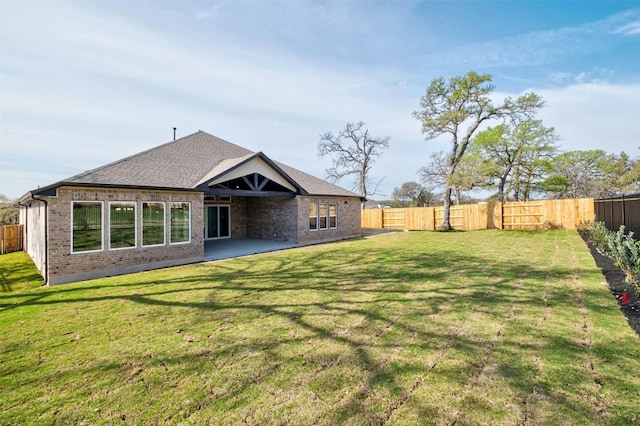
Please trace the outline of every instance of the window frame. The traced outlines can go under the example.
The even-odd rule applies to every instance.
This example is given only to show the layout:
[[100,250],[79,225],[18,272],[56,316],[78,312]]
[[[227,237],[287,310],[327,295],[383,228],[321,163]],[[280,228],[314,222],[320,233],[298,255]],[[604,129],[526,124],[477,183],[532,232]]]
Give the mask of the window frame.
[[[166,245],[167,239],[166,225],[167,211],[166,206],[166,202],[162,201],[142,201],[141,204],[141,240],[142,238],[141,245],[143,247],[157,247]],[[163,215],[162,219],[163,231],[163,239],[162,243],[152,244],[145,244],[145,218],[144,216],[145,206],[150,204],[159,204],[163,206]]]
[[[329,229],[337,229],[338,227],[338,203],[329,203],[328,210],[328,221]],[[333,216],[331,213],[331,209],[333,206],[334,212]],[[334,218],[333,223],[333,227],[332,224],[332,218]]]
[[[136,248],[138,244],[138,232],[137,203],[134,201],[110,201],[108,205],[108,213],[109,237],[108,242],[109,246],[109,250],[124,250]],[[118,204],[133,207],[134,225],[134,246],[118,247],[112,247],[112,225],[111,220],[112,216],[111,205]]]
[[[169,208],[169,222],[170,227],[169,234],[169,244],[172,245],[183,244],[187,244],[191,243],[192,216],[191,213],[192,209],[191,206],[191,202],[181,201],[171,201]],[[187,237],[187,241],[173,241],[173,217],[174,205],[187,205],[188,207]]]
[[[318,218],[319,210],[319,203],[315,202],[317,203],[310,202],[309,205],[309,231],[315,232],[319,230],[319,222]],[[315,207],[315,214],[313,215],[312,216],[311,211],[312,207]],[[312,225],[312,219],[315,219],[315,227],[313,226]]]
[[[318,203],[318,220],[319,230],[325,230],[329,229],[328,216],[329,209],[328,208],[328,203],[324,202],[326,203]],[[324,215],[322,212],[324,208]]]
[[[104,219],[104,201],[88,201],[74,200],[71,201],[70,240],[70,250],[71,254],[80,254],[95,253],[99,252],[104,251],[104,230],[105,226]],[[74,205],[77,204],[100,204],[100,249],[76,251],[74,249],[74,230],[75,212]]]

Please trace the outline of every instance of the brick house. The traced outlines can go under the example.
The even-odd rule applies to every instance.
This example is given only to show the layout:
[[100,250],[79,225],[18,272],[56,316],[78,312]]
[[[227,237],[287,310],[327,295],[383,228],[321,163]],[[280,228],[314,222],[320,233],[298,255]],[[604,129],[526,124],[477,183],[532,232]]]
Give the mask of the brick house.
[[361,236],[359,195],[270,159],[261,152],[254,152],[200,131],[193,134],[126,158],[29,192],[20,199],[20,223],[25,226],[25,249],[31,257],[48,284],[52,285],[195,262],[203,260],[205,242],[210,240],[255,239],[283,241],[304,245]]

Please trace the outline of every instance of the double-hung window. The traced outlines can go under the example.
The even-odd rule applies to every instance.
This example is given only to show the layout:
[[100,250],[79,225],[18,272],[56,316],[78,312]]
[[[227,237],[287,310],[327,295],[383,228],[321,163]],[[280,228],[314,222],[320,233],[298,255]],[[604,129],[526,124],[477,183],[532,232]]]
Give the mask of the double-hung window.
[[319,228],[322,229],[327,229],[328,227],[328,207],[327,203],[320,203],[319,206]]
[[309,206],[309,228],[311,231],[318,230],[318,204],[316,203],[310,203]]
[[142,245],[144,246],[165,245],[165,202],[142,202]]
[[89,202],[83,201],[74,201],[72,204],[72,253],[94,252],[103,250],[103,202],[99,201],[93,201]]
[[329,228],[334,229],[332,228],[337,228],[337,204],[335,203],[330,203],[329,206]]

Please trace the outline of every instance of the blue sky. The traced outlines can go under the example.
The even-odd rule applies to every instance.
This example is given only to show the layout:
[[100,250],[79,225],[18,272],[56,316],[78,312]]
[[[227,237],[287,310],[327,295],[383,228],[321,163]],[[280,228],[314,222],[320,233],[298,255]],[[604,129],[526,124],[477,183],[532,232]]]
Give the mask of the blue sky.
[[[376,198],[383,199],[404,182],[418,179],[417,170],[427,162],[431,153],[449,148],[447,139],[425,141],[412,114],[432,79],[466,74],[469,70],[492,74],[496,100],[532,91],[542,96],[548,105],[538,114],[546,126],[556,128],[562,150],[599,149],[640,157],[640,1],[319,1],[58,1],[0,0],[0,193],[12,197],[171,140],[175,125],[178,137],[202,130],[322,178],[331,161],[317,158],[318,137],[326,131],[338,132],[347,122],[364,121],[373,136],[390,136],[390,148],[373,166],[372,177],[383,180]],[[339,184],[350,189],[352,181],[344,180]]]

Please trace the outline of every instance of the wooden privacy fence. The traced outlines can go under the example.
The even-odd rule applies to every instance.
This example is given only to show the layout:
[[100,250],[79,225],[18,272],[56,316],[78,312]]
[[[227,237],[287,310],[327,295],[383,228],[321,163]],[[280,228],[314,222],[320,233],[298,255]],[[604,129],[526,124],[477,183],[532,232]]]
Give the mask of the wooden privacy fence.
[[23,238],[24,232],[23,225],[6,225],[0,227],[0,254],[3,254],[23,250]]
[[606,227],[610,230],[617,231],[621,225],[625,225],[626,231],[633,231],[636,239],[640,239],[640,193],[636,194],[624,195],[603,199],[598,199],[594,200],[595,210],[595,220],[604,222]]
[[[484,203],[465,205],[451,206],[450,213],[450,224],[454,229],[463,230],[501,229],[576,229],[582,222],[594,221],[594,200],[589,197],[584,199],[542,200],[522,202]],[[383,228],[409,230],[434,230],[442,224],[444,206],[437,207],[420,207],[373,209],[362,210],[361,217],[361,224],[363,228]]]

